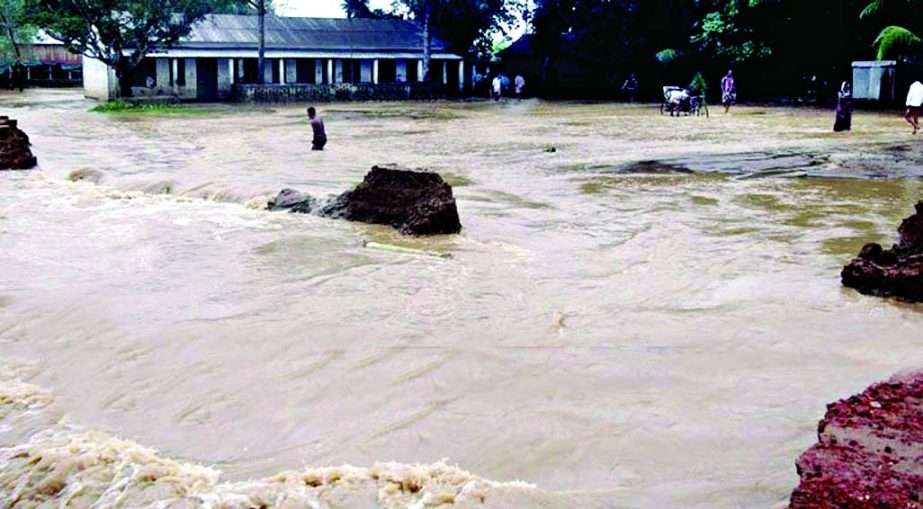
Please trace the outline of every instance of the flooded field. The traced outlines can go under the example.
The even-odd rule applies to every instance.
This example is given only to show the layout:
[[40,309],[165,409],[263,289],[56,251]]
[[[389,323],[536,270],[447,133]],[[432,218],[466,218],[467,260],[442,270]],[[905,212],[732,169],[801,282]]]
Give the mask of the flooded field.
[[[346,464],[334,477],[349,480],[328,506],[408,505],[413,488],[392,497],[369,487],[409,464],[456,487],[478,478],[479,495],[457,494],[456,505],[506,507],[783,507],[797,480],[793,461],[812,441],[825,405],[902,370],[923,366],[923,307],[857,295],[839,285],[839,270],[866,241],[888,242],[923,192],[923,180],[879,178],[915,175],[923,150],[899,115],[858,112],[852,134],[833,135],[831,110],[742,107],[706,118],[664,118],[651,106],[535,102],[320,105],[331,142],[324,153],[311,153],[303,105],[266,107],[209,106],[172,116],[91,114],[92,103],[69,91],[29,91],[24,95],[0,95],[0,114],[16,118],[32,139],[39,170],[0,174],[0,405],[0,446],[0,487],[24,486],[35,471],[22,459],[41,451],[104,451],[111,457],[128,456],[227,504],[257,490],[264,501],[286,491],[285,482],[245,483],[286,470],[313,472]],[[408,240],[387,228],[260,210],[284,186],[323,196],[349,189],[378,162],[437,170],[454,186],[464,230],[460,236]],[[450,259],[368,250],[364,240],[451,252]],[[182,498],[188,489],[122,493],[124,507]],[[624,173],[638,161],[717,173]],[[127,471],[94,473],[102,486],[134,474]],[[74,495],[74,508],[91,503]]]

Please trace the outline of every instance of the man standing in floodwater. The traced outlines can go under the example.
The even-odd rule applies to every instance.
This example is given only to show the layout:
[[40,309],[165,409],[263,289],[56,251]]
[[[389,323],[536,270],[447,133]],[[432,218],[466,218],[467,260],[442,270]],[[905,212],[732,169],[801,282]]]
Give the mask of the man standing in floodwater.
[[307,112],[313,132],[312,151],[322,151],[327,142],[327,139],[323,120],[317,116],[316,109],[313,107],[308,107]]
[[524,89],[526,83],[524,78],[521,74],[517,74],[514,81],[516,97],[521,101]]
[[635,74],[631,73],[625,81],[622,86],[621,90],[625,92],[628,96],[630,104],[633,104],[634,99],[638,86],[638,82]]
[[23,92],[24,85],[26,81],[26,77],[27,73],[24,65],[18,56],[10,68],[10,76],[9,89],[12,90],[18,88],[19,92]]
[[725,112],[728,113],[730,107],[736,100],[736,86],[732,72],[730,69],[721,81],[722,103],[725,108]]
[[913,129],[912,134],[916,134],[919,129],[919,118],[921,110],[921,106],[923,106],[923,85],[918,79],[910,86],[906,102],[906,106],[907,108],[904,117],[908,123],[912,125]]

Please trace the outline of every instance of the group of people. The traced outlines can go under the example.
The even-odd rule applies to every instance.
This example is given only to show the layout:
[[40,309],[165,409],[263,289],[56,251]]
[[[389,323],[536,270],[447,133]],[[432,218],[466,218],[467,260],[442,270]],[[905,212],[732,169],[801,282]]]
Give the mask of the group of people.
[[[853,107],[852,102],[853,97],[851,85],[848,81],[843,81],[837,92],[837,101],[834,132],[851,131],[851,120]],[[912,127],[912,134],[916,134],[920,128],[919,118],[923,107],[923,83],[916,81],[909,87],[904,118]],[[727,75],[721,81],[722,100],[726,113],[736,100],[736,88],[732,71],[728,71]]]
[[[847,81],[843,81],[838,91],[837,98],[836,118],[833,131],[837,132],[850,131],[851,127],[852,103],[852,92],[850,83]],[[919,81],[915,81],[909,88],[908,94],[905,102],[906,108],[904,115],[905,120],[912,126],[912,134],[916,135],[920,128],[919,118],[923,107],[923,84]]]
[[17,89],[21,92],[23,91],[27,78],[27,73],[25,65],[22,62],[20,58],[17,58],[14,63],[9,66],[5,71],[5,73],[9,90]]
[[[495,101],[499,101],[502,98],[504,90],[508,90],[510,87],[510,82],[509,78],[501,73],[498,73],[491,82],[491,86],[490,90],[491,96]],[[513,82],[516,99],[521,100],[526,83],[524,78],[521,74],[517,74]]]
[[[693,83],[688,88],[674,87],[664,87],[664,99],[671,107],[671,114],[680,105],[688,102],[695,96],[704,94],[704,85]],[[725,109],[725,114],[729,112],[731,106],[736,103],[737,90],[733,72],[730,69],[720,82],[721,96],[721,102]],[[633,96],[634,92],[637,88],[637,80],[632,73],[621,88],[630,94],[629,101],[633,103]]]
[[[843,81],[837,93],[836,117],[833,130],[837,132],[851,131],[852,103],[852,90],[849,81]],[[916,81],[909,87],[904,118],[912,127],[914,136],[920,129],[919,118],[923,109],[923,83]],[[308,107],[307,113],[313,133],[312,150],[317,151],[324,150],[327,140],[324,121],[318,116],[315,107]],[[733,73],[730,69],[721,81],[722,103],[727,113],[736,100],[737,91]],[[501,100],[504,88],[509,88],[509,79],[501,74],[497,74],[491,82],[491,95],[494,100]],[[10,88],[14,89],[14,82],[22,92],[24,77],[24,67],[18,59],[10,68]],[[526,80],[518,74],[513,81],[516,96],[521,99]],[[632,73],[621,89],[633,95],[637,88],[637,80]],[[17,80],[17,73],[22,73]]]

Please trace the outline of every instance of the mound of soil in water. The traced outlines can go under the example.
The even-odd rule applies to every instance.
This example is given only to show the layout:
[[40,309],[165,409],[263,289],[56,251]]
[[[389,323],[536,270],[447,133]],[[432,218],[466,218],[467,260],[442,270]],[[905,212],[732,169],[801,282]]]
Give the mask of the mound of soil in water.
[[683,165],[660,161],[650,160],[645,161],[640,161],[629,164],[619,169],[619,173],[636,174],[634,173],[649,174],[688,174],[694,172]]
[[37,160],[31,152],[29,139],[27,135],[17,127],[17,121],[5,116],[0,116],[0,170],[30,169],[36,166]]
[[864,294],[880,296],[891,296],[915,302],[923,302],[923,201],[916,203],[916,213],[903,221],[898,230],[899,234],[898,242],[889,250],[885,250],[877,243],[866,244],[861,250],[858,257],[853,260],[842,270],[841,277],[844,285],[855,289]]
[[461,226],[451,186],[435,173],[409,170],[397,167],[375,166],[357,187],[325,202],[291,189],[284,189],[270,205],[270,210],[287,209],[293,212],[308,213],[366,223],[391,225],[402,233],[411,235],[452,234],[460,232]]
[[919,509],[923,506],[923,371],[873,385],[862,393],[829,405],[825,416],[818,425],[818,441],[797,460],[797,468],[801,481],[791,496],[790,509],[876,509],[892,508]]

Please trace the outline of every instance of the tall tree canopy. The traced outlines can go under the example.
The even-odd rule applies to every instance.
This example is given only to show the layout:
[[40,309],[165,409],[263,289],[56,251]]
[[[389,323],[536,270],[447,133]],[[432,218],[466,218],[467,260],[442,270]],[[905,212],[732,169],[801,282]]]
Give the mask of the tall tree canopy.
[[343,0],[342,7],[348,18],[352,19],[355,18],[373,18],[374,16],[372,11],[369,6],[369,0]]
[[31,41],[35,33],[35,28],[27,21],[24,0],[0,0],[0,60],[19,58],[22,56],[20,46]]
[[[566,82],[579,84],[581,88],[573,93],[600,95],[613,95],[627,75],[636,72],[643,90],[652,97],[658,93],[661,85],[687,83],[700,70],[706,81],[714,83],[730,68],[734,68],[745,97],[799,94],[809,81],[835,83],[847,78],[851,61],[872,57],[875,34],[871,29],[870,14],[860,17],[870,0],[536,0],[532,17],[532,47],[546,63],[548,79],[553,86]],[[894,9],[890,15],[910,19],[910,12],[900,10],[923,4],[923,0],[874,0]],[[877,30],[889,22],[881,17]],[[903,36],[903,43],[913,42],[909,37]]]
[[225,0],[26,0],[29,19],[52,37],[63,42],[70,51],[102,61],[114,69],[118,78],[121,95],[127,97],[131,96],[130,73],[149,52],[170,46],[189,33],[193,24],[215,9],[227,7]]
[[[402,10],[423,24],[425,40],[435,36],[446,43],[449,51],[462,55],[475,56],[482,56],[490,53],[495,39],[505,26],[514,23],[522,13],[526,11],[526,0],[395,0],[395,10]],[[429,66],[429,40],[424,42],[424,74],[427,74]]]
[[897,57],[918,56],[921,50],[921,38],[918,34],[922,33],[923,22],[920,18],[923,13],[923,3],[919,0],[872,0],[861,12],[862,18],[884,27],[879,33],[874,42],[876,49],[876,57],[880,60],[890,57]]

